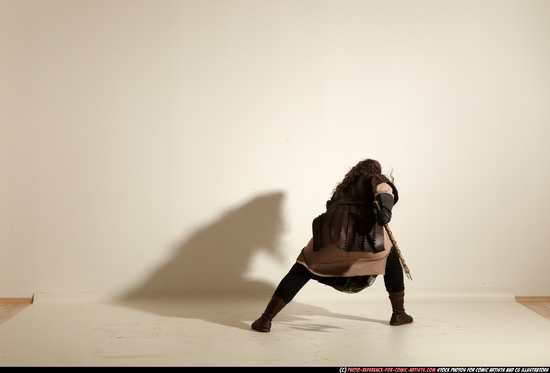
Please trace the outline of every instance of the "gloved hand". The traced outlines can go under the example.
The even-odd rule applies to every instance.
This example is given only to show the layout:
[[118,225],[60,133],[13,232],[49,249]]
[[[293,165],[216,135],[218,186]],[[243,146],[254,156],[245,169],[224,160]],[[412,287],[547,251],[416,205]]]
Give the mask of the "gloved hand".
[[376,220],[378,224],[383,226],[387,224],[391,221],[392,214],[392,210],[394,202],[393,196],[387,193],[381,193],[376,196],[375,201],[375,214]]

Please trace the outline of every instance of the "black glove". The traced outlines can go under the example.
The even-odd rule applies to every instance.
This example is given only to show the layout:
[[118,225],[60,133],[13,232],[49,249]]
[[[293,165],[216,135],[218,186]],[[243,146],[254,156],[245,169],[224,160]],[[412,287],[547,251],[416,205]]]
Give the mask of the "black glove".
[[376,196],[375,203],[375,214],[376,220],[378,224],[383,226],[389,223],[391,219],[392,215],[391,211],[394,204],[394,200],[393,196],[387,193],[381,193]]

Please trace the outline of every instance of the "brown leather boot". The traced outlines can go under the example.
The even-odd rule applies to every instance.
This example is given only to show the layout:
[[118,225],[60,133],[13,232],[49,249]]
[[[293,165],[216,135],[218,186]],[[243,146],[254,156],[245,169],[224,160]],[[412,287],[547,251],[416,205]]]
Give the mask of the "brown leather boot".
[[390,321],[390,325],[394,326],[408,324],[413,322],[413,318],[405,313],[404,304],[404,291],[397,293],[389,293],[389,298],[392,305],[393,312]]
[[272,323],[272,319],[286,306],[285,302],[276,296],[272,296],[263,314],[257,320],[252,323],[251,327],[255,330],[261,332],[269,332],[271,328]]

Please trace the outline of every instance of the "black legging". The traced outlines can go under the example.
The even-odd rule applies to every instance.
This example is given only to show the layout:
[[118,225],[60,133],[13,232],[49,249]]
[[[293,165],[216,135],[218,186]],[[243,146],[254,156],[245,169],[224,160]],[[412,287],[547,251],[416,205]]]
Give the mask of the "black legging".
[[[323,277],[312,273],[303,265],[299,263],[295,263],[286,276],[281,281],[273,294],[278,297],[286,303],[289,303],[294,297],[309,280],[313,279],[328,285],[337,285],[344,286],[348,278],[344,277]],[[390,293],[396,293],[404,290],[404,281],[403,272],[397,252],[392,248],[387,258],[384,279],[386,290]]]

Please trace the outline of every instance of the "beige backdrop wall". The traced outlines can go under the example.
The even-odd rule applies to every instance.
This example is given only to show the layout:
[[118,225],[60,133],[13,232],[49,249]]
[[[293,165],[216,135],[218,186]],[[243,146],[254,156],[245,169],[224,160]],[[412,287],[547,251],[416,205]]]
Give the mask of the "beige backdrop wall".
[[355,162],[368,157],[377,158],[394,177],[401,194],[391,225],[415,278],[408,288],[513,288],[517,295],[550,295],[549,171],[550,104],[550,2],[527,0],[409,1],[105,0],[0,0],[0,206],[0,297],[29,296],[37,292],[124,292],[130,289],[169,290],[218,288],[229,289],[272,287],[283,276],[309,238],[311,218],[321,213],[334,185]]

